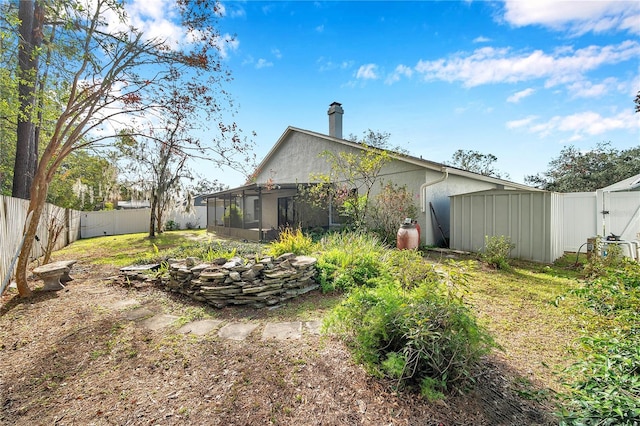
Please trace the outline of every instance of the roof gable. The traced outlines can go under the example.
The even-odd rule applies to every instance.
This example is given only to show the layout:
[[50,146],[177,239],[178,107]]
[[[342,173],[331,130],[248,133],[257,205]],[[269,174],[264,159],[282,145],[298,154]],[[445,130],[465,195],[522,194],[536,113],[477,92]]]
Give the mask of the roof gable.
[[[439,163],[408,155],[402,154],[390,150],[386,150],[392,159],[414,165],[422,168],[460,176],[511,188],[533,191],[541,191],[536,188],[494,177],[487,176]],[[364,150],[368,148],[364,145],[358,143],[312,131],[289,126],[283,133],[278,140],[257,167],[258,174],[264,172],[266,165],[278,156],[279,152],[288,140],[296,133],[314,138],[320,139],[326,142],[353,149]]]

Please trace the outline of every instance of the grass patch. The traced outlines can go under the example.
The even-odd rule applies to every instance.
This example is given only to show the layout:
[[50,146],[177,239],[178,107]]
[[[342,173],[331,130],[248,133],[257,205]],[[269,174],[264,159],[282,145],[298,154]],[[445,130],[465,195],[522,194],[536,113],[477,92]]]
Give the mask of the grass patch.
[[216,238],[205,230],[179,230],[177,231],[167,231],[159,234],[154,238],[149,238],[147,233],[142,233],[100,237],[79,240],[61,250],[54,252],[56,256],[72,257],[93,264],[112,265],[118,267],[122,267],[134,264],[156,263],[168,258],[183,258],[191,256],[206,260],[211,260],[218,257],[230,257],[236,255],[254,256],[261,253],[264,249],[263,245]]
[[488,271],[477,268],[469,273],[469,291],[465,298],[479,317],[480,322],[490,330],[507,359],[523,373],[530,372],[542,386],[547,387],[559,392],[563,389],[557,374],[571,363],[571,353],[578,348],[577,340],[585,323],[589,321],[589,316],[575,298],[570,298],[558,305],[557,300],[579,285],[575,278],[566,278],[555,265],[548,268],[538,264],[524,263],[514,263],[510,270],[498,270]]

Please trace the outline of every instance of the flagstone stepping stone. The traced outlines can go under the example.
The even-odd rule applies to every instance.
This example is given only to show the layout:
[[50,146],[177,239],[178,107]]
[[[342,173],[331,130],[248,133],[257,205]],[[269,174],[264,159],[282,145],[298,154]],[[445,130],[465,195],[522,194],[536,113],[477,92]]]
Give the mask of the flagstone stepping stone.
[[322,325],[322,321],[320,320],[316,320],[314,321],[310,321],[304,322],[304,326],[305,328],[310,334],[317,335],[321,334],[320,330]]
[[149,317],[155,314],[154,313],[154,312],[148,309],[149,308],[139,307],[126,312],[125,313],[124,318],[130,321],[134,321]]
[[160,330],[169,326],[179,318],[178,316],[163,314],[159,314],[141,321],[140,325],[144,327],[153,331]]
[[206,335],[214,329],[218,328],[223,322],[222,320],[206,319],[191,322],[181,327],[177,330],[178,333],[187,334],[192,334],[200,336]]
[[218,332],[218,336],[222,338],[227,339],[241,341],[246,339],[253,330],[259,326],[257,324],[245,323],[232,323],[224,326]]
[[109,289],[108,289],[103,286],[99,286],[101,287],[85,287],[84,290],[87,293],[91,295],[98,295],[105,294],[109,292]]
[[123,299],[125,300],[120,300],[116,302],[109,305],[109,308],[116,310],[120,310],[134,306],[141,304],[138,300],[134,299]]
[[300,339],[302,336],[302,323],[298,321],[299,322],[293,322],[271,323],[266,324],[265,328],[262,335],[262,340],[267,340],[272,339],[281,340]]

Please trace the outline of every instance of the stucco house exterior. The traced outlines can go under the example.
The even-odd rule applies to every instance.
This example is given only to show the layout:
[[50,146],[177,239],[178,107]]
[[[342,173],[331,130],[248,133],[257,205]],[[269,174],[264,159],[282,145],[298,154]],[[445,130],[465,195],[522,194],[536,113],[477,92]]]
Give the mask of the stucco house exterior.
[[[288,225],[327,228],[337,224],[337,216],[329,204],[323,211],[298,204],[295,197],[301,186],[314,183],[309,176],[330,173],[330,164],[320,155],[325,151],[359,152],[367,148],[361,144],[342,139],[343,110],[340,103],[334,102],[328,107],[329,133],[325,134],[289,126],[283,133],[257,168],[254,182],[244,186],[207,195],[207,227],[210,232],[251,240],[268,240],[275,237],[277,228]],[[385,164],[379,176],[382,183],[391,182],[397,185],[404,185],[414,194],[418,215],[417,219],[421,229],[421,244],[447,246],[450,232],[450,196],[478,191],[499,190],[540,191],[535,188],[501,179],[485,176],[420,158],[389,152],[391,160]],[[374,185],[372,197],[379,189],[381,185]]]

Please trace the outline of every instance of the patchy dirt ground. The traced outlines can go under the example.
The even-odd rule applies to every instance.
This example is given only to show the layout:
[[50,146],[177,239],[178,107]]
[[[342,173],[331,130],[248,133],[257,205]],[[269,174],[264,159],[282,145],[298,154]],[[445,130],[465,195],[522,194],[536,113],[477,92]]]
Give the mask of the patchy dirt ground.
[[[57,293],[36,292],[31,300],[20,300],[13,292],[3,296],[0,315],[0,423],[10,425],[264,425],[543,425],[556,423],[550,413],[554,408],[530,398],[537,390],[523,384],[498,353],[489,357],[478,372],[474,389],[463,395],[451,395],[444,401],[429,403],[417,396],[393,393],[391,385],[371,378],[353,361],[342,343],[330,337],[305,334],[300,341],[263,341],[256,332],[244,341],[223,340],[213,333],[203,337],[175,333],[177,326],[154,332],[124,318],[122,309],[114,309],[118,302],[135,299],[143,305],[180,317],[183,323],[204,314],[228,321],[250,321],[265,324],[274,315],[287,316],[288,308],[279,313],[228,308],[215,311],[150,286],[124,288],[107,279],[117,273],[116,269],[78,263],[73,270],[74,281]],[[328,296],[313,293],[292,303],[309,303]]]

